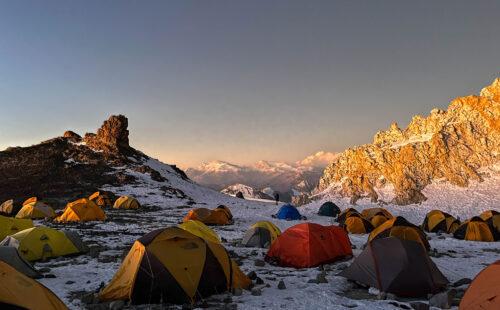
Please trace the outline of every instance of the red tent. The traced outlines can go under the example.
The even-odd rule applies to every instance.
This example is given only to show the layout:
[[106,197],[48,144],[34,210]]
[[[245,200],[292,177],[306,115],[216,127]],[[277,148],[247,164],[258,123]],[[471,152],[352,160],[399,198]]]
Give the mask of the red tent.
[[294,226],[285,231],[273,244],[266,256],[266,260],[272,263],[275,262],[280,266],[303,268],[312,267],[320,264],[327,263],[337,260],[349,255],[353,255],[349,238],[346,232],[341,228],[337,226],[324,226],[312,223],[303,223]]

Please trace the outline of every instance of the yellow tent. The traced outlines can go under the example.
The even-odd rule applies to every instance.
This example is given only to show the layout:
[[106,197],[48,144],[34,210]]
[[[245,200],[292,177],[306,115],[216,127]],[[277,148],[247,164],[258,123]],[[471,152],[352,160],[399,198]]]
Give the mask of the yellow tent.
[[496,228],[499,233],[500,231],[500,212],[494,211],[495,210],[490,210],[482,213],[479,217],[491,225],[495,228]]
[[115,201],[113,208],[118,209],[137,209],[141,207],[141,206],[138,201],[134,198],[128,196],[124,196],[119,198]]
[[366,234],[371,232],[374,228],[372,224],[367,220],[361,216],[357,213],[351,213],[345,220],[342,224],[342,228],[348,233],[355,234]]
[[242,239],[242,245],[249,247],[254,247],[269,248],[278,238],[281,234],[280,230],[277,226],[272,223],[268,221],[259,221],[249,228]]
[[136,241],[117,272],[111,281],[103,290],[99,296],[100,300],[128,300],[132,304],[153,304],[161,302],[181,304],[193,303],[210,295],[230,291],[235,287],[246,288],[251,284],[251,280],[247,278],[230,257],[223,246],[203,239],[177,227],[154,230]]
[[48,205],[48,203],[44,200],[43,200],[38,197],[34,196],[29,198],[23,202],[22,206],[35,202],[40,202],[45,204]]
[[5,237],[19,232],[25,229],[26,229],[30,228],[34,226],[32,220],[28,219],[19,219],[11,218],[3,216],[0,215],[0,241],[2,241]]
[[93,202],[85,198],[83,198],[76,201],[67,204],[63,214],[55,219],[53,220],[59,222],[84,221],[101,221],[106,219],[106,216],[102,209]]
[[84,252],[83,244],[80,239],[72,241],[68,237],[74,239],[79,238],[74,235],[76,234],[66,234],[62,231],[57,230],[42,226],[39,226],[27,229],[12,235],[8,237],[1,242],[1,245],[13,246],[17,247],[18,251],[26,260],[33,261],[41,259]]
[[16,218],[25,219],[29,218],[30,219],[46,218],[47,217],[51,218],[56,216],[55,212],[50,205],[43,201],[38,200],[24,204],[20,211],[17,213]]
[[439,232],[452,233],[456,231],[460,224],[460,222],[454,218],[454,217],[447,213],[439,210],[432,210],[426,214],[424,221],[421,226],[424,230],[431,232]]
[[430,250],[430,245],[426,235],[420,228],[413,224],[409,222],[403,217],[397,216],[385,222],[373,230],[368,239],[368,243],[375,239],[394,237],[408,240],[418,242],[421,244],[426,251]]
[[0,305],[2,309],[40,309],[63,310],[68,309],[60,299],[52,292],[38,282],[24,275],[3,261],[0,261]]
[[90,196],[89,197],[88,199],[95,202],[98,206],[112,206],[111,201],[107,195],[105,194],[101,194],[100,192],[96,192]]
[[493,226],[486,222],[481,218],[476,216],[469,219],[458,227],[454,233],[454,238],[465,240],[472,241],[493,242],[500,239],[499,233],[497,232]]
[[381,213],[375,215],[371,218],[370,222],[373,226],[375,228],[379,227],[381,225],[390,219],[388,219],[388,218]]
[[199,221],[194,220],[190,220],[178,225],[178,227],[191,233],[208,241],[209,241],[220,244],[221,242],[219,238],[215,232],[207,226],[201,222]]
[[388,219],[392,219],[393,217],[391,213],[385,209],[383,208],[375,207],[377,208],[369,208],[362,211],[361,214],[364,218],[370,221],[376,215],[380,215],[380,213]]

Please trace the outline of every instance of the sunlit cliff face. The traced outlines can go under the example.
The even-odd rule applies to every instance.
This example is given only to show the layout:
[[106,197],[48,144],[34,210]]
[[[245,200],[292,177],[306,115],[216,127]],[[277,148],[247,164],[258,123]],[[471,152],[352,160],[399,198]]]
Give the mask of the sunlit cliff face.
[[428,117],[415,116],[407,128],[401,130],[395,122],[387,131],[379,131],[374,137],[374,143],[348,149],[335,161],[327,167],[316,191],[318,193],[326,190],[350,197],[352,203],[363,197],[369,197],[374,203],[380,199],[376,189],[393,187],[394,196],[391,202],[403,205],[425,201],[426,197],[420,192],[434,180],[438,180],[461,186],[468,186],[470,180],[481,180],[488,175],[481,173],[480,168],[492,165],[500,161],[500,77],[491,85],[483,89],[479,96],[473,95],[457,98],[450,103],[447,111],[434,109]]

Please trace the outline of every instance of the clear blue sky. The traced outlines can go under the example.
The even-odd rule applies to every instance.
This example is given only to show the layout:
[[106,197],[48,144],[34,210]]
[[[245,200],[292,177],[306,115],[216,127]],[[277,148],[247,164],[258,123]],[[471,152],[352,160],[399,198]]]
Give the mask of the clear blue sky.
[[376,131],[388,128],[393,121],[405,127],[415,114],[426,115],[434,107],[445,109],[452,98],[478,92],[500,74],[500,1],[177,1],[12,1],[0,1],[0,149],[14,145],[29,145],[61,134],[69,128],[79,133],[94,132],[109,115],[121,113],[129,118],[131,144],[151,155],[185,168],[206,161],[217,159],[243,164],[261,159],[295,161],[318,151],[342,151],[347,147],[370,142]]

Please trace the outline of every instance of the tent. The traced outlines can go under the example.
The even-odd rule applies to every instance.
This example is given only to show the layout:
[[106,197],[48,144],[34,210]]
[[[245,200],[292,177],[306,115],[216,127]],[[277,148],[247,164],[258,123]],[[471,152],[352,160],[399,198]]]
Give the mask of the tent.
[[370,222],[373,226],[375,228],[379,227],[381,225],[387,221],[390,220],[382,213],[377,213],[371,218]]
[[372,224],[367,220],[362,217],[358,214],[356,213],[352,213],[351,215],[347,217],[342,225],[342,227],[346,232],[356,234],[363,234],[370,233],[374,228]]
[[113,206],[113,208],[118,209],[137,209],[141,207],[141,206],[138,201],[134,198],[127,196],[122,196],[116,200]]
[[230,291],[235,287],[246,288],[252,283],[243,273],[229,255],[226,249],[221,245],[205,240],[177,227],[171,227],[152,231],[136,241],[111,281],[98,296],[102,300],[126,300],[133,304],[174,303],[178,304],[191,303],[210,295]]
[[303,218],[302,217],[298,210],[292,205],[288,204],[286,204],[281,207],[276,215],[277,219],[295,220],[299,220]]
[[376,239],[391,237],[394,237],[407,240],[419,242],[427,251],[431,248],[426,235],[420,228],[413,224],[409,222],[403,217],[397,216],[387,221],[372,231],[368,239],[368,243]]
[[393,293],[400,296],[425,296],[430,293],[436,293],[441,288],[446,285],[448,281],[429,257],[427,253],[419,243],[403,239],[395,238],[384,238],[375,240],[367,245],[363,251],[348,268],[341,272],[339,275],[354,281],[379,289],[380,291]]
[[101,194],[98,190],[98,192],[93,193],[88,199],[93,202],[102,207],[103,206],[109,207],[112,206],[110,198],[105,194]]
[[230,221],[233,217],[233,216],[231,212],[227,206],[223,205],[219,205],[215,210],[216,211],[222,211],[226,214]]
[[178,226],[178,227],[191,233],[208,241],[216,243],[221,244],[221,242],[218,236],[214,231],[204,224],[202,222],[193,220],[189,220],[179,225]]
[[496,230],[500,232],[500,212],[494,211],[495,210],[490,210],[482,213],[479,217],[481,218],[488,223],[493,226]]
[[15,203],[13,199],[11,199],[4,202],[0,205],[0,214],[4,215],[8,215],[12,216],[16,214],[20,209],[21,206]]
[[431,232],[436,232],[453,233],[457,229],[460,224],[460,222],[448,213],[437,210],[432,210],[426,214],[424,221],[421,226],[423,230]]
[[33,201],[35,198],[31,198],[26,201],[32,201],[27,203],[25,202],[22,207],[16,215],[16,218],[25,219],[32,219],[45,218],[47,217],[52,218],[56,216],[55,212],[49,204],[44,201],[38,200]]
[[35,261],[40,259],[60,256],[80,253],[88,251],[86,247],[76,233],[68,233],[43,226],[39,226],[27,229],[6,238],[0,243],[0,246],[12,246],[16,247],[21,255],[28,261]]
[[4,239],[4,238],[8,236],[29,228],[33,227],[34,225],[32,220],[30,219],[19,219],[11,218],[3,216],[0,215],[0,241]]
[[345,218],[349,216],[354,213],[356,214],[360,214],[356,209],[352,208],[349,208],[343,211],[339,214],[338,215],[336,219],[337,221],[338,222],[342,224],[345,220]]
[[375,215],[379,215],[381,214],[387,218],[388,219],[394,218],[390,212],[383,208],[375,207],[377,208],[369,208],[362,211],[361,214],[364,218],[370,221]]
[[484,269],[476,276],[467,289],[459,305],[459,310],[493,310],[500,309],[500,259]]
[[214,211],[206,208],[202,208],[192,209],[188,214],[183,220],[183,222],[188,222],[186,221],[192,220],[199,221],[207,225],[225,225],[229,224],[232,216],[228,208],[223,206],[221,207],[217,207]]
[[14,268],[18,271],[31,278],[41,278],[44,276],[38,272],[32,265],[21,256],[16,247],[10,246],[0,246],[0,260],[8,264]]
[[98,206],[92,201],[85,198],[83,198],[67,204],[62,215],[53,220],[59,222],[89,221],[101,221],[106,219],[106,216],[102,209]]
[[249,228],[245,234],[242,240],[242,245],[248,247],[252,247],[269,248],[281,234],[280,229],[272,223],[268,221],[259,221]]
[[329,201],[322,204],[318,211],[318,215],[322,216],[326,216],[335,217],[341,212],[339,207],[335,204],[332,202]]
[[303,223],[294,226],[288,229],[282,234],[278,238],[273,244],[267,253],[266,257],[266,261],[280,266],[300,268],[306,268],[311,267],[341,259],[347,256],[352,256],[352,250],[349,238],[346,232],[341,228],[337,226],[324,226],[313,223]]
[[473,241],[493,242],[500,239],[498,231],[489,224],[479,217],[475,216],[463,223],[458,227],[454,233],[455,238],[464,240]]
[[68,309],[58,297],[47,288],[38,282],[24,275],[8,264],[0,260],[0,309],[40,309],[63,310]]

